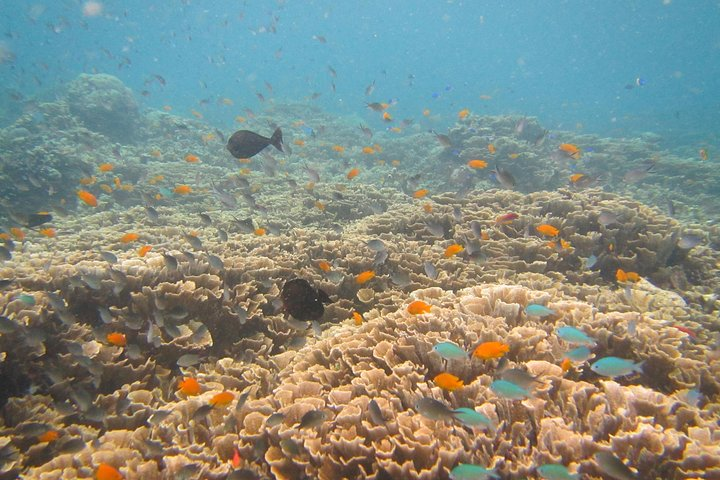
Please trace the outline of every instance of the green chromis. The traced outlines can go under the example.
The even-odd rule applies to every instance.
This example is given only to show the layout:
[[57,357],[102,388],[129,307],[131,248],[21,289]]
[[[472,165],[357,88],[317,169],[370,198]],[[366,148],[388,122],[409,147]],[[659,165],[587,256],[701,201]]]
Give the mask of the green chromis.
[[564,326],[557,329],[556,332],[559,337],[566,342],[571,344],[582,345],[592,347],[596,345],[596,341],[577,328],[569,326]]
[[636,476],[623,462],[610,452],[597,452],[594,456],[596,463],[602,472],[617,480],[633,480],[637,478]]
[[470,427],[482,427],[492,431],[495,427],[492,421],[485,415],[472,409],[463,407],[453,410],[453,416],[464,425]]
[[570,474],[568,470],[565,466],[558,464],[546,464],[537,468],[537,471],[541,478],[548,480],[576,480],[580,478],[579,474]]
[[519,400],[532,397],[531,396],[530,392],[526,389],[512,382],[505,380],[494,380],[490,386],[490,389],[498,396],[506,399]]
[[590,350],[587,346],[581,346],[566,352],[564,356],[574,362],[581,363],[586,361],[592,356],[592,352]]
[[614,378],[628,375],[635,372],[642,373],[642,368],[643,362],[636,363],[630,360],[610,356],[602,358],[591,365],[591,370],[597,374],[603,376]]
[[447,342],[441,342],[433,346],[433,350],[437,353],[444,359],[448,360],[463,359],[467,359],[469,356],[467,352],[453,342],[445,341]]
[[543,317],[557,314],[554,310],[548,308],[542,305],[536,304],[529,304],[525,309],[526,315],[530,316],[534,316]]
[[454,415],[453,411],[443,403],[428,397],[423,397],[417,401],[415,407],[418,412],[429,419],[436,420],[441,420],[452,419]]
[[451,470],[450,474],[450,478],[454,480],[475,480],[498,479],[500,478],[494,470],[487,469],[478,465],[461,463]]

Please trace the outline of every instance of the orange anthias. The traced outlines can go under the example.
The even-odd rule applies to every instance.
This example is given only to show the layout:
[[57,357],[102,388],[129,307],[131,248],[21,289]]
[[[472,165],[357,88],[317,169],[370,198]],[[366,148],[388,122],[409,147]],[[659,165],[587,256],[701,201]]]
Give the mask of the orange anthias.
[[125,334],[118,332],[113,332],[108,334],[107,334],[106,338],[109,343],[114,346],[125,347],[127,342]]
[[328,272],[331,271],[331,265],[327,261],[321,260],[317,262],[317,265],[320,270],[324,272]]
[[353,168],[348,172],[346,176],[348,180],[350,180],[356,177],[360,172],[361,171],[357,168]]
[[412,302],[408,305],[407,310],[410,314],[415,315],[429,313],[431,309],[431,305],[430,305],[425,302],[420,300],[417,300]]
[[485,360],[494,359],[503,357],[509,350],[509,345],[501,342],[493,341],[485,342],[479,345],[476,348],[473,353],[473,356]]
[[464,385],[463,381],[454,375],[446,372],[443,372],[434,377],[433,382],[439,387],[444,390],[449,391],[453,391],[462,388]]
[[130,232],[132,233],[127,233],[123,235],[120,239],[120,242],[125,244],[133,242],[139,239],[139,234]]
[[111,163],[103,163],[98,167],[101,172],[108,172],[112,171],[114,167],[113,166]]
[[576,145],[567,143],[562,143],[564,144],[560,144],[559,149],[560,150],[572,158],[576,160],[580,158],[581,154],[580,149]]
[[446,248],[444,255],[447,259],[463,251],[464,249],[465,248],[461,245],[457,244],[452,244]]
[[186,195],[191,193],[192,192],[192,188],[190,186],[186,185],[177,185],[173,191],[175,194],[182,195]]
[[143,257],[145,257],[148,252],[152,249],[152,246],[150,245],[144,245],[138,249],[138,256]]
[[540,234],[548,236],[553,237],[557,236],[559,233],[559,229],[551,225],[547,224],[542,224],[538,226],[537,225],[536,229]]
[[475,159],[468,161],[467,164],[470,168],[477,169],[481,169],[485,168],[489,165],[486,161],[478,159]]
[[41,442],[50,442],[55,441],[58,437],[59,439],[59,432],[56,430],[49,430],[38,436],[38,441]]
[[101,463],[98,467],[96,471],[95,476],[96,480],[121,480],[124,478],[120,472],[114,467],[110,465],[105,463]]
[[358,326],[362,325],[363,321],[363,317],[359,312],[355,311],[353,313],[354,324],[357,326]]
[[191,396],[197,395],[201,392],[201,387],[199,383],[195,378],[191,377],[185,377],[184,379],[178,382],[178,390],[186,395]]
[[77,193],[78,198],[86,204],[93,207],[97,207],[98,203],[97,198],[91,193],[84,190],[78,190]]
[[429,192],[429,190],[427,189],[419,189],[413,193],[413,197],[416,198],[422,198],[426,196]]
[[209,404],[213,406],[224,406],[229,404],[234,398],[234,394],[228,391],[224,391],[215,395],[210,399]]
[[355,277],[355,280],[357,284],[363,284],[369,281],[375,277],[375,272],[371,270],[370,270],[362,272]]

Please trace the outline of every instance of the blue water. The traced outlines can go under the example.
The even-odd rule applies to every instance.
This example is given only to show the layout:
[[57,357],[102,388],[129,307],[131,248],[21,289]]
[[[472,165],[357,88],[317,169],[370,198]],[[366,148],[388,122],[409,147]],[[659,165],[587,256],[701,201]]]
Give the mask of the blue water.
[[[248,108],[257,111],[264,107],[256,92],[276,101],[310,102],[339,115],[356,115],[378,128],[380,121],[364,109],[364,102],[397,99],[394,117],[420,119],[424,109],[430,109],[438,128],[452,124],[463,107],[480,114],[521,114],[538,117],[546,127],[621,136],[650,131],[700,142],[716,139],[717,131],[711,129],[720,119],[720,36],[720,3],[713,1],[647,0],[563,1],[510,0],[506,1],[260,1],[105,1],[100,16],[84,17],[82,1],[2,1],[2,46],[12,51],[16,59],[0,64],[4,98],[0,105],[13,104],[8,92],[21,92],[27,100],[55,97],[57,89],[83,72],[113,73],[133,89],[146,107],[173,106],[173,113],[189,116],[193,108],[215,126],[231,128],[234,118]],[[365,96],[365,88],[375,80],[373,95]],[[153,77],[160,74],[167,82],[163,88]],[[233,106],[221,104],[224,97],[233,100]],[[338,73],[332,79],[328,65]],[[325,36],[325,44],[312,36]],[[646,83],[638,88],[638,77]]]

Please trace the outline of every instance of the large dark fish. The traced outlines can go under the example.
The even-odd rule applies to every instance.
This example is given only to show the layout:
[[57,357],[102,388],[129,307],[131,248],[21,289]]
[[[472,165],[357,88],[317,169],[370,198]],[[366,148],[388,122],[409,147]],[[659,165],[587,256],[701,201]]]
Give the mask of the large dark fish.
[[257,154],[269,145],[272,145],[280,151],[283,152],[283,142],[281,129],[277,128],[270,138],[265,137],[256,133],[246,130],[240,130],[235,132],[228,141],[226,147],[231,154],[236,158],[249,158]]
[[314,288],[308,281],[300,278],[296,278],[286,282],[283,287],[281,293],[281,298],[283,303],[284,311],[296,319],[303,321],[317,320],[321,318],[324,313],[324,304],[331,303],[331,299],[323,290]]

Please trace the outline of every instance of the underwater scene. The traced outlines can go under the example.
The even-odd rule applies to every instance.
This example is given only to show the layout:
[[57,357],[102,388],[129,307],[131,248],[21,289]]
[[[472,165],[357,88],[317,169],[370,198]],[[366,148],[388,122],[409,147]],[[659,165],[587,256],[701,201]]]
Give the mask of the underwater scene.
[[147,0],[1,0],[0,59],[0,480],[23,479],[275,479],[638,480],[720,479],[720,3],[708,0],[509,1]]

